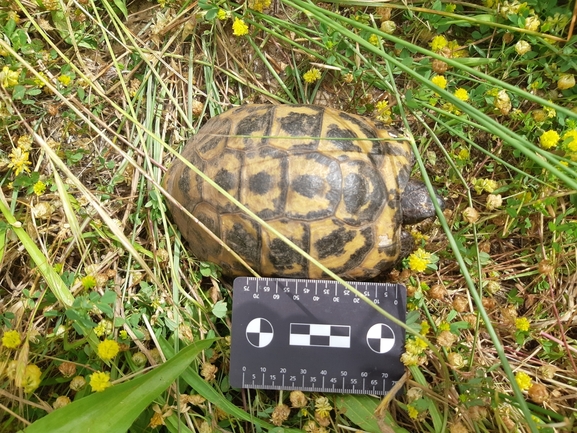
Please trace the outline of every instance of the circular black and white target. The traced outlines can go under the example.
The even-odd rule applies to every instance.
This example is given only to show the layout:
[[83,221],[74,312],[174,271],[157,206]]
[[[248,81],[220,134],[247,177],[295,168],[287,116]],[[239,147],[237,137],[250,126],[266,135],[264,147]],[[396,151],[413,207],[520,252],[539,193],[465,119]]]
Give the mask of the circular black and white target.
[[259,348],[266,347],[272,341],[274,333],[273,327],[271,323],[267,320],[263,318],[255,318],[249,322],[246,328],[246,337],[249,343],[253,346]]
[[391,327],[385,324],[381,323],[377,323],[370,328],[367,333],[367,344],[371,350],[377,353],[381,354],[385,353],[389,351],[394,347],[395,341],[395,335]]

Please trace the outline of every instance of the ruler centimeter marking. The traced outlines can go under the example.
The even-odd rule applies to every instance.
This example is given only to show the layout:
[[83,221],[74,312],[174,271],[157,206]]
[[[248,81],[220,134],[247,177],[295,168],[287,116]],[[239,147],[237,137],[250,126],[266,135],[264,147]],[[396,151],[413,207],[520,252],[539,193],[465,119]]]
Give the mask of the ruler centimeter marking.
[[[403,328],[390,321],[344,286],[332,280],[319,280],[241,277],[234,280],[230,380],[231,386],[238,388],[249,388],[385,395],[405,371],[399,357],[403,351],[405,334]],[[348,282],[373,302],[400,320],[405,322],[406,290],[403,285],[386,283]]]

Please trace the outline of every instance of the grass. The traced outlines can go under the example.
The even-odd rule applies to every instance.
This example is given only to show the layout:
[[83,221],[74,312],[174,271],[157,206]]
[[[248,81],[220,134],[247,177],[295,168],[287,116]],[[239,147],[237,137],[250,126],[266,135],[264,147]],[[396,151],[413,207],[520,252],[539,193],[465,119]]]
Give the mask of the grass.
[[[226,1],[178,2],[41,1],[34,3],[16,0],[0,4],[0,103],[2,138],[0,149],[0,254],[2,271],[0,275],[0,432],[47,431],[61,425],[64,431],[217,431],[304,430],[308,431],[553,432],[573,431],[576,421],[575,285],[577,228],[574,212],[577,156],[576,65],[573,12],[567,4],[549,1],[469,3],[430,1],[411,4],[356,1],[316,4],[300,0],[282,0],[269,5],[259,0],[238,4]],[[388,121],[408,134],[418,158],[414,173],[441,190],[449,207],[438,219],[417,226],[419,246],[433,258],[424,271],[411,270],[408,259],[387,277],[408,285],[410,315],[422,326],[408,329],[405,394],[381,400],[370,396],[309,395],[299,401],[289,393],[233,390],[228,383],[231,291],[215,265],[195,260],[193,247],[184,243],[165,210],[166,193],[160,185],[165,168],[205,120],[241,103],[316,103]],[[117,349],[103,355],[102,340],[115,340]],[[126,394],[125,409],[119,414],[116,399]]]

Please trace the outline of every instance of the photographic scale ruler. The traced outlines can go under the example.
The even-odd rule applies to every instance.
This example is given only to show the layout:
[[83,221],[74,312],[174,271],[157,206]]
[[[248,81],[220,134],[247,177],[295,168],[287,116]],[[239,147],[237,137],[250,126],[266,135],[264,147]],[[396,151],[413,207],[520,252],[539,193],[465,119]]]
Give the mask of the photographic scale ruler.
[[[236,388],[246,388],[385,395],[404,374],[404,365],[399,361],[404,347],[405,330],[389,320],[343,285],[331,280],[238,277],[234,282],[233,295],[230,385]],[[404,322],[406,310],[406,288],[400,284],[363,282],[348,282],[356,289],[384,310]]]

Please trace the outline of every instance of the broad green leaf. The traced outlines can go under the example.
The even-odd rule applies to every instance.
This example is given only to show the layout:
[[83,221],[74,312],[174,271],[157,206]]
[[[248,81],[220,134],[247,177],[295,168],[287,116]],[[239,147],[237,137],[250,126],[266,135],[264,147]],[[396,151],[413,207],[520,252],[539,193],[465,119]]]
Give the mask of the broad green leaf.
[[218,318],[222,318],[226,316],[227,310],[227,305],[225,301],[221,300],[220,300],[215,303],[215,304],[212,309],[212,313]]
[[37,421],[25,429],[23,433],[67,433],[71,432],[94,433],[125,433],[140,414],[158,395],[165,391],[178,376],[189,366],[191,362],[201,351],[210,347],[214,340],[204,340],[193,343],[179,352],[165,363],[151,371],[137,378],[118,385],[113,386],[102,392],[83,398],[53,412]]
[[374,413],[379,404],[379,400],[366,395],[342,395],[337,397],[336,402],[338,408],[343,411],[345,416],[364,430],[370,433],[381,433],[388,428],[391,433],[410,433],[398,425],[391,415],[388,412],[383,419],[379,421]]

